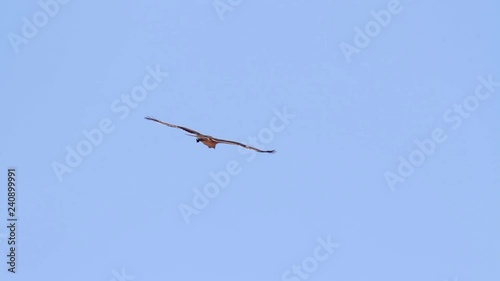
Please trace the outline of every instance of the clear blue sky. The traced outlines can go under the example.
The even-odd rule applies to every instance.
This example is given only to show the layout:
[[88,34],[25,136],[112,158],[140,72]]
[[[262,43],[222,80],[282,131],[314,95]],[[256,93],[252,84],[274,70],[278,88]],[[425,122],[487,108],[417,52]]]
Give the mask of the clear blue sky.
[[[500,151],[500,54],[498,1],[461,2],[453,1],[245,1],[232,0],[204,1],[55,1],[43,0],[6,3],[1,12],[0,151],[0,280],[290,280],[322,280],[455,281],[500,279]],[[180,131],[145,120],[146,114],[215,136],[248,143],[252,137],[258,147],[277,150],[276,154],[255,154],[227,144],[211,150]],[[7,171],[11,166],[17,169],[16,275],[7,272]]]

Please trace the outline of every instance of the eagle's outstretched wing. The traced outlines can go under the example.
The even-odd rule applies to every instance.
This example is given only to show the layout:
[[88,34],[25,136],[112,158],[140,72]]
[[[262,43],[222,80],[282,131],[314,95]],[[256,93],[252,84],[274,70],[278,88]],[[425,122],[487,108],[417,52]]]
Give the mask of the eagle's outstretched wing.
[[178,128],[190,133],[197,135],[204,135],[196,131],[185,127],[179,126],[172,124],[164,122],[152,117],[148,116],[146,116],[145,119],[149,120],[154,121],[161,124],[174,128]]
[[213,138],[213,140],[219,143],[224,143],[229,144],[238,145],[247,149],[251,149],[262,153],[274,153],[277,151],[273,150],[263,150],[247,145],[237,142],[228,140]]

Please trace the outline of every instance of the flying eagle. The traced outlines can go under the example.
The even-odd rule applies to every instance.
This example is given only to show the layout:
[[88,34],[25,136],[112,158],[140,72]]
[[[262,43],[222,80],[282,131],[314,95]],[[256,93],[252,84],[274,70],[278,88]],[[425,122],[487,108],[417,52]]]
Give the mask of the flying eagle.
[[181,129],[191,134],[186,135],[196,137],[196,142],[201,142],[210,148],[215,148],[217,144],[221,143],[237,145],[241,146],[247,149],[251,149],[263,153],[275,153],[275,150],[263,150],[247,145],[237,142],[228,140],[220,139],[215,138],[211,136],[202,134],[194,130],[188,128],[167,123],[159,120],[150,116],[146,116],[145,119],[153,121],[170,127],[175,128]]

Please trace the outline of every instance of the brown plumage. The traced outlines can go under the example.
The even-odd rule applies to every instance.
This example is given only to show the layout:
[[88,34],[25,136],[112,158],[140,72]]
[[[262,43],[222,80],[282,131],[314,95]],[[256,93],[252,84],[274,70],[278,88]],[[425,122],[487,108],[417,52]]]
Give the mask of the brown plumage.
[[185,127],[172,124],[164,122],[150,116],[146,116],[145,119],[153,121],[170,127],[175,128],[181,129],[191,134],[187,134],[187,135],[195,137],[197,142],[201,142],[210,148],[215,148],[217,144],[221,143],[237,145],[241,146],[247,149],[251,149],[263,153],[275,153],[275,150],[263,150],[247,145],[238,142],[227,140],[215,138],[211,136],[202,134],[194,130]]

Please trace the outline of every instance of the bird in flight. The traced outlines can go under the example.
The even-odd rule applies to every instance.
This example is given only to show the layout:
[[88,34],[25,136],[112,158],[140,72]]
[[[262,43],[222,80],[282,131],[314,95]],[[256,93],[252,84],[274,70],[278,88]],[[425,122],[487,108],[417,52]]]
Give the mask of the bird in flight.
[[191,134],[186,135],[196,137],[196,142],[201,142],[210,148],[215,148],[217,144],[222,143],[227,144],[238,145],[247,149],[251,149],[263,153],[275,153],[275,150],[263,150],[247,145],[238,142],[227,140],[215,138],[211,136],[202,134],[194,130],[181,126],[179,126],[161,121],[155,118],[146,115],[145,119],[153,121],[170,127],[175,128],[181,129]]

